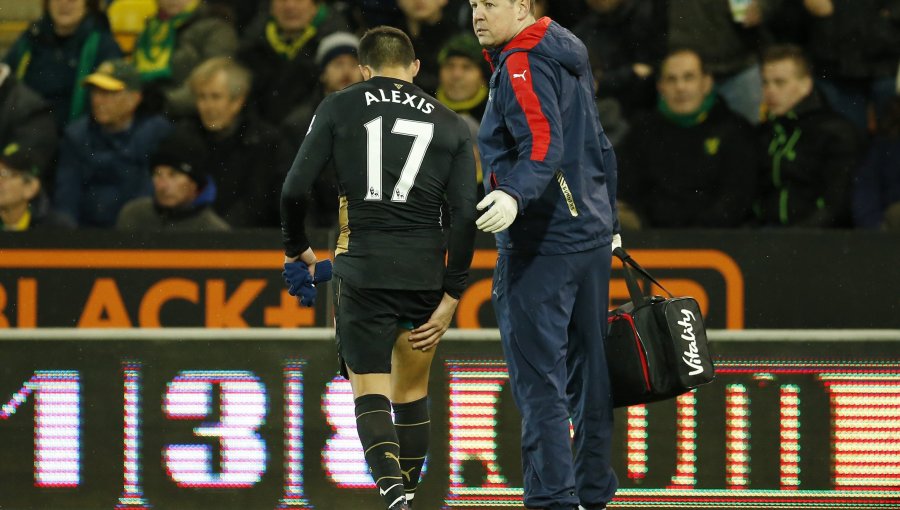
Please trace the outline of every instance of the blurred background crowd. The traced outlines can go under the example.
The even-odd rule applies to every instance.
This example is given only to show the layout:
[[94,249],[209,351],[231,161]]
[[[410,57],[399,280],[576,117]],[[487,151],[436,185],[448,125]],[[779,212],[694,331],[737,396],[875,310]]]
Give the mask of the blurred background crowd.
[[[62,228],[211,231],[279,226],[278,203],[282,181],[322,98],[362,79],[357,67],[358,37],[368,28],[387,23],[408,33],[423,65],[415,83],[466,119],[475,134],[486,104],[490,70],[471,31],[471,9],[464,0],[0,0],[0,224],[4,231]],[[624,229],[687,228],[859,228],[900,230],[900,0],[535,0],[539,15],[547,15],[573,31],[586,43],[593,70],[601,122],[615,146],[619,160],[620,219]],[[327,171],[316,184],[309,219],[312,228],[334,228],[337,223],[337,183]]]

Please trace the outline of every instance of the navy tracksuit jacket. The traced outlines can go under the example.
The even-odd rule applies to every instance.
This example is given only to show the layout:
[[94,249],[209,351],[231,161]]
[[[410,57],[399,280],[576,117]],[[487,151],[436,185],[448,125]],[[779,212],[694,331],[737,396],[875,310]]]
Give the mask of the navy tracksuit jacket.
[[[501,332],[514,398],[523,417],[522,455],[526,506],[568,510],[580,504],[587,508],[600,507],[612,498],[618,483],[609,463],[612,431],[612,405],[603,343],[606,331],[611,235],[618,230],[615,207],[616,179],[616,156],[601,126],[594,101],[593,80],[585,46],[570,32],[545,16],[501,48],[488,52],[494,71],[490,81],[490,94],[478,137],[487,193],[496,188],[517,198],[520,213],[510,228],[496,236],[499,255],[494,277],[493,303]],[[574,459],[569,434],[569,418],[575,426]]]

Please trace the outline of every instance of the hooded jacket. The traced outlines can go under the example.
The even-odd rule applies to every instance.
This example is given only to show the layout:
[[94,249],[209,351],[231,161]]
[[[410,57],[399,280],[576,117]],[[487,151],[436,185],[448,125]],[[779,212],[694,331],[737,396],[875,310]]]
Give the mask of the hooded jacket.
[[159,143],[172,129],[168,121],[160,116],[136,117],[130,127],[123,132],[108,133],[88,115],[69,125],[61,144],[59,162],[57,170],[54,204],[58,211],[75,220],[79,226],[105,228],[113,227],[121,209],[127,202],[135,198],[153,194],[149,168],[149,155],[153,153]]
[[616,158],[611,145],[602,128],[594,101],[593,80],[585,45],[569,31],[546,16],[525,29],[502,48],[493,49],[489,54],[494,71],[489,82],[489,98],[478,136],[486,192],[499,189],[514,197],[519,205],[519,216],[510,228],[496,235],[498,249],[501,254],[559,254],[580,252],[611,243],[611,235],[618,230],[616,215]]
[[849,227],[849,209],[851,181],[861,157],[861,144],[853,125],[829,108],[818,92],[814,91],[783,116],[771,118],[761,126],[763,150],[767,158],[759,184],[757,215],[765,225],[808,227]]
[[727,107],[725,102],[713,95],[714,101],[709,110],[702,113],[695,124],[681,126],[658,109],[638,116],[618,152],[621,171],[619,197],[638,212],[648,228],[728,228],[740,226],[750,220],[759,163],[754,127]]

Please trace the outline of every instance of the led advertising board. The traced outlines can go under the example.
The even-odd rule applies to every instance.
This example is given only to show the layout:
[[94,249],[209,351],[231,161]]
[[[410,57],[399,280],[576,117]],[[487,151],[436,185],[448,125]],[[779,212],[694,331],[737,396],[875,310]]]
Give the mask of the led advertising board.
[[[349,384],[338,376],[333,344],[323,340],[221,340],[214,337],[176,341],[161,330],[160,339],[78,340],[57,339],[0,341],[0,509],[42,509],[315,509],[377,508],[381,505],[359,447]],[[617,410],[613,457],[621,487],[611,508],[900,508],[900,351],[896,342],[817,342],[758,341],[714,343],[718,372],[714,383],[674,400]],[[507,374],[498,341],[445,341],[436,360],[430,392],[433,442],[415,507],[427,509],[521,508],[522,479],[518,448],[519,416],[510,397]]]

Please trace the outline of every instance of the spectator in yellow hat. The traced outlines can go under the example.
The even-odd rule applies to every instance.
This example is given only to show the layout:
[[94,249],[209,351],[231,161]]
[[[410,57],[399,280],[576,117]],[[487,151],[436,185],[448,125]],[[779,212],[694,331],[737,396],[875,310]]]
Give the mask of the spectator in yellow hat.
[[113,226],[123,205],[134,198],[151,195],[152,189],[149,175],[148,158],[171,129],[170,123],[160,115],[141,115],[137,113],[142,100],[140,75],[133,65],[123,60],[106,61],[84,81],[90,90],[91,114],[80,119],[67,128],[60,148],[60,159],[57,171],[54,204],[58,211],[67,215],[82,227],[108,228]]

